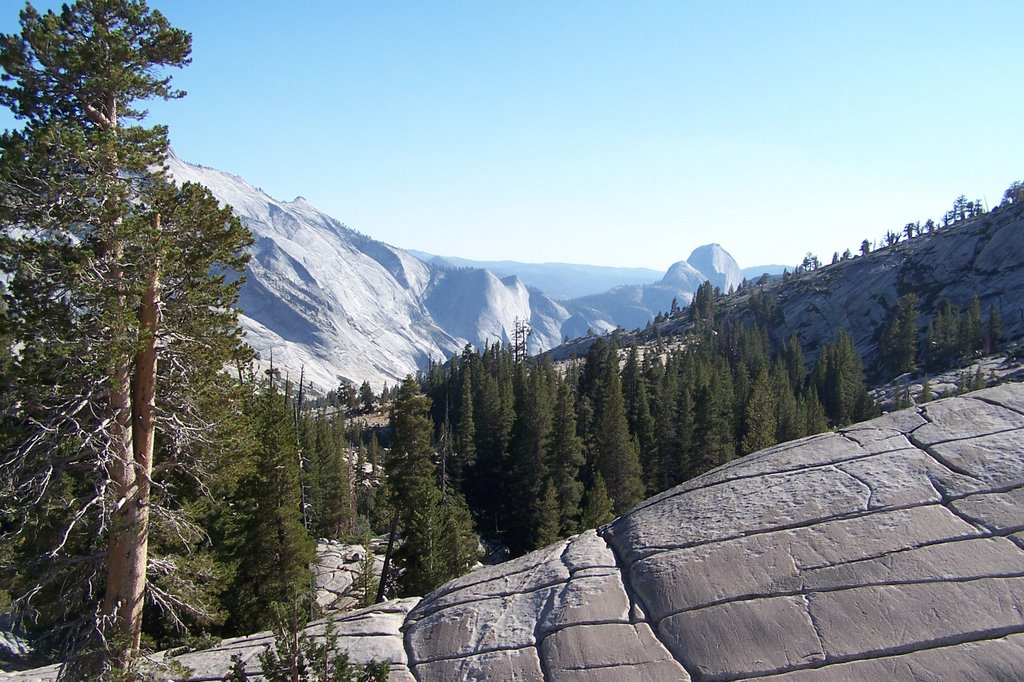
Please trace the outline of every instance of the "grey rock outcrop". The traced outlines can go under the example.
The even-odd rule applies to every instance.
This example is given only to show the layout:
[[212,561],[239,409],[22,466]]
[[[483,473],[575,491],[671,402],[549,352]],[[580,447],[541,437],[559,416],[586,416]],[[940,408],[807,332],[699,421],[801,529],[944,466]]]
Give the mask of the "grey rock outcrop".
[[[357,664],[388,661],[391,665],[390,682],[414,682],[408,666],[401,628],[409,611],[419,600],[414,598],[387,602],[371,608],[331,617],[338,636],[338,649],[347,651],[352,662]],[[231,671],[233,655],[241,658],[251,679],[258,680],[260,671],[259,654],[275,642],[272,633],[264,632],[247,636],[222,640],[217,646],[204,650],[177,654],[172,651],[154,655],[144,667],[154,672],[159,680],[188,680],[192,682],[210,682],[223,680]],[[0,672],[0,680],[15,682],[50,682],[58,676],[58,665],[6,674]],[[313,637],[323,634],[327,620],[311,623],[306,630],[306,634]],[[190,672],[184,677],[178,672],[182,665]]]
[[771,679],[1021,679],[1024,668],[1024,386],[1012,385],[938,402],[831,433],[777,446],[731,463],[643,503],[612,524],[516,560],[467,575],[427,596],[410,612],[405,628],[411,670],[418,679],[670,679],[733,680],[767,676]]
[[[642,503],[612,523],[503,564],[481,568],[443,586],[421,600],[400,601],[345,615],[337,620],[342,642],[356,660],[392,660],[395,680],[740,680],[754,678],[789,682],[847,680],[1024,680],[1024,384],[1010,384],[897,412],[841,430],[779,445],[730,463]],[[232,651],[251,659],[270,639],[259,634],[176,658],[206,681],[224,673]],[[37,671],[4,679],[48,679]]]
[[[365,548],[361,545],[345,545],[335,541],[321,540],[317,545],[318,562],[311,566],[315,587],[315,601],[322,612],[345,611],[352,609],[357,602],[357,587],[359,571],[368,550],[373,552],[375,548]],[[373,558],[374,575],[380,576],[383,568],[383,558],[375,554]]]
[[[978,218],[831,265],[782,281],[774,281],[763,287],[776,301],[769,333],[776,344],[784,343],[795,333],[801,341],[806,361],[813,362],[822,346],[833,341],[839,328],[848,330],[863,358],[876,358],[880,331],[896,309],[899,295],[913,292],[918,296],[920,313],[918,323],[921,333],[934,318],[942,302],[949,302],[966,311],[977,294],[984,314],[993,306],[1001,316],[1004,340],[1024,339],[1024,208],[1020,204],[1001,207]],[[741,309],[744,297],[762,289],[754,286],[749,293],[732,301]]]

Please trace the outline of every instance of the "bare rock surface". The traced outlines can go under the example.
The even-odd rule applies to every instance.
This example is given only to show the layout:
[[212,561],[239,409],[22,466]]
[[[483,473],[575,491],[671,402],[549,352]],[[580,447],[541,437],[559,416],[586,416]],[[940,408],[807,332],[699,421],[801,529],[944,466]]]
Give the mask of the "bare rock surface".
[[832,433],[777,446],[726,465],[649,500],[613,523],[506,564],[467,576],[423,599],[407,620],[405,631],[413,676],[426,680],[479,679],[576,679],[731,680],[754,678],[818,680],[1020,679],[1024,624],[1024,385],[1010,385],[931,403]]
[[[352,662],[359,664],[388,661],[391,665],[390,682],[404,682],[412,680],[401,630],[406,616],[419,600],[415,598],[387,602],[365,609],[327,618],[312,623],[304,630],[309,637],[322,636],[329,620],[334,624],[339,650],[347,651]],[[232,657],[237,655],[243,660],[247,674],[257,681],[260,670],[259,654],[274,643],[273,633],[263,632],[252,635],[222,640],[217,646],[204,650],[185,653],[165,652],[152,656],[144,667],[154,670],[159,680],[188,680],[192,682],[208,682],[224,680],[233,666]],[[21,682],[49,682],[57,678],[59,666],[48,667],[6,674],[0,673],[0,679]],[[183,678],[178,664],[191,672]]]
[[[316,590],[315,597],[317,604],[324,612],[347,611],[357,604],[357,598],[354,591],[361,565],[368,551],[374,551],[374,547],[366,548],[361,545],[350,545],[328,540],[320,540],[317,545],[318,562],[310,567],[314,575]],[[374,575],[380,576],[383,566],[383,560],[381,556],[374,555]]]
[[[357,662],[373,658],[394,662],[393,680],[741,680],[754,678],[790,682],[857,680],[1024,680],[1024,384],[1012,384],[930,403],[831,433],[776,446],[733,462],[646,501],[612,523],[503,564],[484,567],[447,584],[420,600],[400,601],[349,614],[335,620],[341,640]],[[203,681],[224,676],[236,651],[252,661],[270,638],[265,634],[224,642],[214,649],[175,656]],[[21,682],[52,677],[46,670],[3,677]]]

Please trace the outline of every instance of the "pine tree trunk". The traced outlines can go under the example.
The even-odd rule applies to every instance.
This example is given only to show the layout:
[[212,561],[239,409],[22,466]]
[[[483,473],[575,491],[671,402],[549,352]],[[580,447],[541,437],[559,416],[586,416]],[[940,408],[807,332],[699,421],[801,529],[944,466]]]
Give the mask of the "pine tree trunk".
[[[130,414],[131,456],[116,466],[118,477],[114,483],[119,506],[112,517],[108,553],[108,572],[103,614],[119,639],[114,643],[118,657],[129,658],[139,650],[148,554],[148,529],[155,434],[154,420],[157,368],[156,338],[158,326],[160,299],[158,260],[151,271],[138,316],[140,345],[135,357],[135,372]],[[154,219],[154,228],[159,233],[160,219],[158,214]]]
[[388,543],[383,564],[380,582],[379,584],[375,604],[384,601],[386,595],[387,583],[392,561],[394,544],[396,537],[399,518],[399,514],[396,510],[393,515],[390,527]]

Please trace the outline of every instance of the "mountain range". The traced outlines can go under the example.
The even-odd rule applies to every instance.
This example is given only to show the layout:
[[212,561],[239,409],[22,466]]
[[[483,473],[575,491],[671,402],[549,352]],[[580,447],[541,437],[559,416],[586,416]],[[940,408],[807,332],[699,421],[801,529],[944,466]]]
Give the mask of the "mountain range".
[[408,251],[426,262],[443,267],[453,267],[485,269],[500,277],[517,276],[528,286],[537,288],[553,299],[561,301],[604,292],[617,286],[647,284],[659,280],[663,272],[648,268],[635,268],[564,263],[528,263],[513,261],[487,261],[437,255],[420,251]]
[[[222,171],[185,162],[172,153],[167,163],[171,176],[180,182],[194,182],[208,187],[218,200],[232,209],[255,238],[240,297],[241,325],[263,364],[271,363],[297,377],[299,373],[322,389],[331,389],[344,380],[381,387],[460,351],[465,344],[511,343],[517,320],[530,324],[529,353],[543,352],[570,338],[622,328],[642,327],[673,304],[687,305],[697,287],[707,279],[724,290],[739,285],[744,275],[735,261],[718,243],[697,248],[687,260],[674,263],[659,280],[639,283],[654,270],[562,264],[481,263],[409,252],[367,237],[315,208],[301,196],[292,201],[276,200],[242,178]],[[573,294],[612,284],[612,288],[580,297]],[[553,287],[552,296],[537,285]]]

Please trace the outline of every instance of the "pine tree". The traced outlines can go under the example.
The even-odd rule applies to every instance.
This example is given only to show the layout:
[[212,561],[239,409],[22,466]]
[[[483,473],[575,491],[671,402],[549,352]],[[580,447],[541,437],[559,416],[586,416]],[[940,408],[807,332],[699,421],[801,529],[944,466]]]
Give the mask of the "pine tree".
[[[279,605],[274,627],[274,646],[268,645],[257,657],[260,663],[260,679],[266,682],[384,682],[389,678],[390,662],[379,663],[373,660],[364,665],[355,665],[350,662],[348,652],[340,648],[333,620],[328,620],[324,627],[322,638],[311,637],[304,629],[306,623],[305,614],[293,605]],[[245,666],[240,656],[234,654],[227,682],[244,682],[249,679],[245,671]]]
[[248,473],[244,476],[231,506],[233,514],[224,521],[229,525],[223,532],[226,549],[236,566],[229,605],[231,615],[227,627],[230,632],[240,634],[266,629],[274,624],[274,603],[304,603],[309,597],[309,565],[315,561],[315,544],[302,524],[299,460],[292,417],[281,396],[272,385],[251,400],[248,407],[255,439],[255,451],[251,457]]
[[444,571],[439,580],[443,582],[467,573],[480,558],[480,549],[479,538],[475,531],[473,519],[470,510],[461,494],[451,491],[448,496],[442,500],[441,520],[442,524],[441,545],[441,554],[443,558]]
[[373,411],[375,404],[375,395],[368,381],[364,381],[361,385],[359,391],[359,399],[361,407],[364,412],[369,413]]
[[467,496],[472,507],[477,509],[492,531],[501,532],[503,510],[508,508],[506,497],[507,490],[503,484],[508,464],[508,452],[511,424],[507,418],[498,379],[488,368],[482,367],[479,380],[474,387],[476,392],[473,411],[476,428],[475,446],[476,459],[471,473],[468,477]]
[[766,367],[763,363],[754,381],[750,396],[746,406],[746,432],[742,438],[741,453],[748,454],[769,447],[775,443],[775,435],[777,427],[775,409],[775,397]]
[[804,426],[803,433],[807,435],[813,435],[828,431],[828,424],[824,408],[819,398],[816,390],[813,386],[808,390],[807,394],[798,401],[799,409],[804,418]]
[[659,490],[667,489],[683,478],[683,447],[680,441],[680,431],[687,416],[680,413],[681,395],[678,378],[678,361],[671,356],[661,372],[654,401],[654,434],[657,457],[656,472],[658,476],[655,487]]
[[380,445],[375,432],[371,433],[369,444],[367,447],[367,459],[371,466],[371,471],[372,475],[376,476],[381,463]]
[[550,475],[558,496],[558,512],[560,533],[568,535],[579,530],[580,505],[583,495],[583,487],[580,476],[584,461],[580,439],[576,433],[576,418],[573,394],[566,379],[558,383],[556,401],[549,446],[551,465]]
[[716,291],[713,287],[710,281],[706,281],[700,285],[695,293],[691,303],[691,312],[692,318],[698,325],[702,329],[709,330],[714,326],[716,317]]
[[[802,390],[806,373],[800,340],[794,331],[783,350],[783,356],[789,379],[790,392],[795,393]],[[782,388],[776,384],[775,388],[777,392]]]
[[353,530],[354,524],[352,478],[349,461],[345,453],[344,430],[343,416],[339,413],[332,420],[322,413],[317,418],[315,427],[316,469],[317,477],[322,495],[319,501],[317,533],[319,537],[340,540]]
[[910,392],[910,387],[909,383],[903,383],[901,388],[898,389],[894,397],[894,409],[897,410],[905,409],[911,407],[913,404],[912,398]]
[[899,374],[917,371],[918,331],[917,323],[919,316],[917,295],[912,292],[899,297],[894,318],[884,327],[879,343],[879,349],[883,362],[890,371]]
[[379,578],[376,573],[376,561],[371,545],[372,540],[368,532],[362,538],[363,553],[359,562],[359,566],[353,580],[353,595],[359,608],[371,606],[375,603],[379,582]]
[[542,548],[554,543],[561,537],[559,519],[559,504],[558,497],[554,484],[549,480],[544,487],[544,491],[540,503],[538,513],[538,522],[534,529],[532,548]]
[[960,353],[962,357],[973,357],[977,351],[981,350],[985,347],[986,335],[986,330],[983,324],[979,297],[975,293],[966,316],[961,325],[960,335]]
[[661,489],[666,489],[692,476],[697,468],[695,460],[695,444],[696,410],[694,402],[694,388],[688,383],[680,389],[677,396],[675,413],[677,420],[674,431],[676,452],[674,458],[669,461],[663,461],[662,467],[671,466],[670,475],[664,478]]
[[771,378],[773,391],[776,398],[775,406],[775,417],[776,425],[775,442],[785,442],[806,436],[804,415],[800,411],[797,398],[794,394],[791,381],[791,375],[778,359],[772,366]]
[[874,414],[875,409],[865,386],[862,360],[854,345],[853,340],[845,330],[840,329],[834,343],[824,348],[815,366],[814,377],[814,384],[822,400],[828,418],[834,425],[842,426],[868,418]]
[[939,306],[938,312],[928,328],[926,344],[926,363],[929,370],[942,370],[951,366],[960,355],[961,348],[960,309],[947,301],[943,301]]
[[724,464],[735,456],[733,393],[732,381],[728,366],[723,357],[709,360],[711,366],[707,368],[707,376],[702,382],[695,393],[694,458],[696,469],[694,475]]
[[614,502],[613,508],[617,514],[622,514],[643,498],[643,476],[639,460],[636,441],[629,434],[620,382],[616,365],[609,363],[599,394],[598,411],[596,422],[596,464],[608,487],[609,493]]
[[[391,418],[393,441],[385,466],[395,524],[402,531],[403,543],[394,558],[404,570],[402,581],[403,593],[422,596],[445,581],[455,577],[450,557],[450,536],[446,554],[445,534],[457,526],[445,514],[442,496],[437,483],[432,442],[433,427],[429,415],[431,401],[420,393],[418,385],[413,378],[409,377],[400,385]],[[463,546],[472,530],[463,524],[457,528],[461,535],[453,540]],[[469,537],[467,541],[475,544],[475,540]]]
[[593,486],[588,490],[581,520],[581,526],[585,529],[597,528],[613,520],[613,501],[609,498],[607,488],[603,478],[598,472],[594,478]]
[[415,489],[414,503],[405,515],[402,527],[403,543],[396,554],[397,565],[404,569],[401,579],[402,596],[425,595],[446,580],[445,557],[442,549],[443,523],[441,511],[441,495],[438,487],[425,485]]
[[[52,510],[51,523],[64,526],[55,546],[35,548],[59,560],[72,548],[103,557],[99,569],[37,572],[27,569],[24,576],[57,581],[68,624],[83,623],[112,648],[102,651],[110,664],[125,668],[138,649],[148,571],[150,509],[169,500],[152,474],[180,464],[195,468],[194,455],[206,449],[204,405],[231,398],[228,388],[213,376],[240,350],[234,303],[238,286],[210,273],[241,269],[249,236],[206,190],[190,185],[175,189],[158,169],[167,155],[166,129],[134,125],[146,115],[138,106],[146,100],[178,98],[164,70],[187,65],[191,38],[142,3],[129,0],[84,0],[42,16],[29,5],[21,14],[21,33],[0,38],[0,63],[6,73],[0,100],[25,126],[0,137],[0,268],[11,278],[6,315],[14,345],[41,343],[42,348],[17,360],[5,405],[21,405],[18,422],[29,426],[3,473],[22,499],[64,501],[63,507],[38,503],[33,511]],[[62,480],[35,478],[30,472],[59,461]],[[101,605],[82,603],[104,588]],[[33,385],[31,403],[16,396]],[[176,420],[155,420],[156,412],[176,415]],[[173,458],[153,466],[161,453]],[[83,633],[67,632],[84,644]]]
[[1002,322],[998,310],[994,303],[990,306],[986,330],[986,352],[991,354],[995,352],[1002,340]]
[[309,532],[319,537],[322,533],[321,517],[324,504],[324,491],[321,487],[321,481],[319,457],[320,453],[317,447],[317,424],[311,412],[307,411],[300,413],[295,405],[292,405],[298,448],[300,476],[300,494],[304,525]]
[[550,364],[537,366],[528,372],[524,362],[518,365],[518,399],[516,405],[516,419],[513,429],[509,461],[509,472],[506,486],[509,490],[510,508],[503,510],[506,521],[506,544],[515,556],[532,547],[536,527],[544,521],[540,518],[544,483],[548,477],[550,458],[547,448],[551,437],[553,405],[551,387],[554,372]]
[[735,417],[737,440],[742,440],[743,435],[747,432],[747,409],[752,389],[751,375],[746,362],[741,353],[739,358],[736,362],[734,371],[732,372],[733,380],[733,400],[732,411]]
[[410,590],[431,583],[437,572],[434,567],[439,561],[434,545],[441,524],[437,511],[441,497],[435,479],[436,473],[432,459],[433,455],[432,438],[433,428],[428,416],[430,408],[429,399],[421,395],[418,386],[412,377],[407,377],[401,384],[392,410],[391,423],[393,438],[392,447],[386,457],[385,470],[391,496],[390,503],[405,541],[396,559],[407,570],[402,584]]
[[649,493],[656,492],[662,476],[659,470],[659,460],[655,440],[655,424],[650,408],[650,398],[646,378],[641,370],[638,349],[634,344],[629,351],[622,375],[622,381],[627,413],[627,422],[630,433],[636,437],[641,465],[644,475],[645,490]]
[[473,365],[468,362],[465,353],[460,368],[461,379],[459,420],[456,429],[456,440],[455,447],[457,458],[452,477],[453,483],[460,490],[463,486],[463,473],[472,467],[476,458],[476,450],[475,439],[476,429],[473,411],[473,388],[472,377]]

